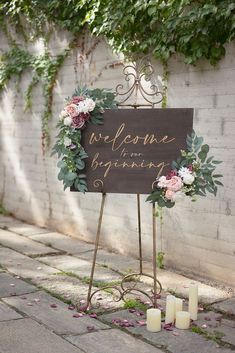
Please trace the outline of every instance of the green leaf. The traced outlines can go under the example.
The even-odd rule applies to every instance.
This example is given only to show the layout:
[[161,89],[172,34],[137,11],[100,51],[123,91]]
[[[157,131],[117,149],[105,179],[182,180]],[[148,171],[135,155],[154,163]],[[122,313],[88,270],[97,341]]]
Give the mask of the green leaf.
[[77,178],[77,174],[72,172],[68,172],[70,173],[67,173],[65,178],[67,179],[65,180],[72,181]]
[[209,151],[209,146],[207,144],[204,144],[203,146],[202,144],[201,151],[207,154]]
[[215,180],[214,183],[221,186],[224,186],[223,183],[217,180]]
[[223,162],[221,161],[213,160],[212,163],[215,164],[221,164]]
[[79,170],[83,170],[85,167],[85,162],[83,160],[79,159],[76,164],[76,165]]

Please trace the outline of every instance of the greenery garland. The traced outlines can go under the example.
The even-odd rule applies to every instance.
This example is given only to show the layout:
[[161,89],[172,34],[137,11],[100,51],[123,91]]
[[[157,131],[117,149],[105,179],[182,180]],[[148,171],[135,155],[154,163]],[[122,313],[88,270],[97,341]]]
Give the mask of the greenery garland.
[[108,90],[104,89],[90,89],[77,87],[71,98],[66,98],[66,104],[60,115],[60,119],[57,125],[59,131],[56,142],[52,149],[52,155],[57,154],[59,158],[61,158],[57,165],[60,170],[58,177],[59,180],[63,181],[64,189],[71,187],[81,192],[87,192],[86,174],[82,171],[85,169],[85,160],[88,156],[81,144],[82,132],[88,123],[97,124],[103,124],[103,119],[102,115],[105,109],[111,109],[116,107],[117,105],[114,94]]
[[216,197],[218,186],[224,186],[218,179],[223,176],[220,174],[215,174],[216,165],[221,163],[221,161],[215,160],[213,156],[208,157],[209,147],[207,144],[203,144],[203,138],[196,135],[194,131],[193,131],[191,136],[188,135],[186,140],[187,146],[187,150],[182,150],[181,155],[177,160],[172,162],[172,169],[166,176],[162,176],[156,180],[154,191],[148,196],[147,201],[153,203],[157,203],[158,207],[162,208],[163,207],[172,208],[176,202],[186,196],[190,197],[194,201],[196,200],[195,196],[199,195],[205,197],[207,192],[214,194]]

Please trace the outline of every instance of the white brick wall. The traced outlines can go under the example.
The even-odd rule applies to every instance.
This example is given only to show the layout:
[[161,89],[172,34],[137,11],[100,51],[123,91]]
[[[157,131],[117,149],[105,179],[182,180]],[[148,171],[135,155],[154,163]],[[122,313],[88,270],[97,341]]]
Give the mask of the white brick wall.
[[[219,190],[218,198],[210,196],[195,203],[188,201],[177,205],[174,209],[164,212],[163,225],[158,225],[158,250],[163,250],[166,254],[167,265],[179,269],[223,281],[231,285],[235,285],[235,191],[234,186],[235,118],[235,46],[232,42],[227,48],[227,55],[215,69],[203,61],[193,68],[183,64],[183,60],[179,57],[171,59],[169,65],[170,76],[168,84],[168,107],[191,107],[195,108],[194,124],[196,129],[212,147],[212,153],[225,162],[218,167],[224,176],[223,180],[225,187]],[[34,89],[32,113],[23,113],[23,95],[31,76],[28,72],[22,78],[20,85],[20,92],[15,92],[14,79],[2,94],[0,108],[0,195],[6,208],[19,218],[42,226],[46,226],[90,241],[94,240],[98,219],[101,196],[97,194],[85,194],[64,192],[61,184],[57,179],[56,158],[49,157],[49,151],[43,159],[40,144],[40,115],[43,109],[43,101],[41,87]],[[80,61],[80,55],[85,56],[79,47],[66,61],[60,73],[55,91],[53,108],[54,120],[50,123],[52,142],[56,133],[55,128],[57,116],[63,105],[63,98],[71,94],[77,83],[103,87],[114,88],[118,83],[123,82],[122,66],[110,67],[121,58],[114,55],[103,39],[100,41],[82,65]],[[117,250],[124,254],[138,255],[136,195],[111,195],[107,196],[103,221],[101,242],[108,248]],[[145,202],[146,197],[141,195],[141,205],[144,257],[150,259],[152,242],[151,233],[151,206]],[[62,32],[55,35],[49,46],[53,54],[59,53],[68,43],[68,36]],[[85,50],[92,46],[96,40],[86,36]],[[30,48],[34,52],[41,52],[42,46],[40,42]],[[162,69],[159,63],[154,62],[157,73],[161,75]],[[2,46],[5,50],[8,46],[1,35]]]

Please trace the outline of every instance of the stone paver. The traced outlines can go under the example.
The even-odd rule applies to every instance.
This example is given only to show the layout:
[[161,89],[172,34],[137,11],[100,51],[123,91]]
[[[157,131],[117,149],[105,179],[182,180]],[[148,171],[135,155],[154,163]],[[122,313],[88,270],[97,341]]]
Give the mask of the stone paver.
[[[139,271],[139,261],[132,258],[117,254],[108,252],[102,249],[99,249],[97,255],[97,263],[103,265],[108,266],[109,268],[122,273],[125,273],[133,271]],[[84,260],[92,261],[93,252],[88,252],[90,253],[86,253],[79,255],[79,258],[86,259]]]
[[[80,277],[90,277],[91,263],[85,260],[84,260],[70,256],[64,255],[59,256],[54,256],[40,257],[40,261],[58,269],[66,272],[72,272]],[[107,281],[117,280],[121,279],[121,276],[111,270],[102,267],[96,266],[94,277],[95,280],[109,282]]]
[[12,309],[7,305],[4,303],[0,302],[0,322],[3,321],[12,320],[22,318],[22,316]]
[[[73,304],[84,305],[82,304],[87,297],[88,289],[88,285],[83,283],[78,279],[70,276],[62,275],[51,275],[47,277],[35,279],[34,282],[37,285],[55,295],[59,295],[61,297],[65,300],[70,300]],[[114,301],[112,295],[104,291],[100,291],[94,295],[92,303],[95,304],[99,303],[99,305],[94,311],[98,312],[106,310],[111,310],[123,307],[123,301]],[[94,291],[99,288],[93,287],[92,290]]]
[[[188,292],[190,283],[197,283],[199,287],[199,301],[205,303],[213,303],[217,301],[225,300],[232,295],[224,290],[219,289],[202,283],[191,279],[173,272],[158,269],[157,274],[158,279],[161,283],[165,291],[166,290],[172,290],[178,295],[182,296],[186,298],[188,297]],[[149,265],[145,272],[150,273],[152,270],[150,264]]]
[[144,353],[162,353],[162,351],[154,347],[147,343],[141,341],[123,332],[116,329],[111,329],[111,330],[99,332],[94,332],[87,335],[67,337],[68,340],[78,347],[83,350],[87,353],[118,353],[122,352],[129,353],[135,353],[139,352]]
[[4,322],[0,323],[0,340],[1,344],[0,349],[1,353],[85,353],[74,346],[67,341],[58,336],[43,326],[33,320],[26,318],[28,319],[23,319]]
[[198,326],[202,328],[206,331],[213,335],[218,336],[220,337],[220,333],[221,335],[221,341],[228,343],[235,346],[235,322],[227,319],[223,319],[221,315],[217,313],[211,312],[207,312],[209,313],[201,313],[198,315],[198,319],[196,323],[197,325]]
[[2,245],[10,248],[26,255],[44,255],[52,253],[57,253],[60,251],[51,248],[40,243],[16,234],[8,231],[2,230],[0,228],[0,244],[3,244]]
[[18,278],[12,276],[7,273],[0,273],[0,298],[5,297],[17,295],[20,295],[36,291],[37,289],[36,287]]
[[40,242],[45,244],[46,245],[50,244],[52,247],[66,252],[70,254],[78,254],[93,250],[95,245],[87,243],[56,232],[49,232],[51,233],[47,233],[32,235],[28,236],[32,239]]
[[[77,318],[73,317],[74,312],[68,309],[68,305],[55,298],[44,292],[41,291],[33,293],[24,296],[25,300],[21,297],[15,297],[3,298],[3,301],[34,319],[42,323],[55,332],[59,334],[79,334],[88,332],[88,326],[94,326],[95,329],[108,329],[109,327],[95,319],[85,316]],[[51,308],[51,305],[56,306]]]
[[21,222],[18,222],[20,223],[10,225],[10,223],[7,227],[9,231],[22,235],[27,236],[35,234],[48,233],[48,229],[44,228],[41,228],[36,226]]
[[0,264],[5,267],[8,271],[25,278],[32,278],[30,279],[44,277],[49,274],[52,274],[59,271],[56,269],[43,264],[36,260],[28,257],[17,252],[13,250],[6,248],[0,247]]
[[219,303],[217,303],[212,306],[213,308],[229,315],[235,315],[235,297],[228,299]]
[[[146,340],[151,343],[156,345],[160,348],[167,349],[168,352],[175,353],[215,353],[218,349],[217,345],[214,341],[210,341],[198,334],[192,332],[188,330],[184,330],[174,329],[174,331],[167,331],[163,329],[157,333],[152,333],[146,330],[146,327],[136,325],[136,320],[139,320],[135,313],[130,313],[126,310],[100,316],[105,322],[110,323],[114,319],[124,319],[131,320],[135,325],[135,327],[128,327],[125,329],[133,334],[138,335]],[[220,348],[219,352],[224,353],[232,353],[232,350]]]

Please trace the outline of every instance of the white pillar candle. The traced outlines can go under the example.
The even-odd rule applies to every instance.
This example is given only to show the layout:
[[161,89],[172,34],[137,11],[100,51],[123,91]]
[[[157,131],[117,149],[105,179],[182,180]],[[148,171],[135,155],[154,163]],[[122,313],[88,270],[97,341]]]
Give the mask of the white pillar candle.
[[176,318],[175,327],[179,329],[188,329],[190,325],[190,313],[185,311],[178,311],[176,314]]
[[148,309],[146,313],[147,313],[147,330],[153,332],[157,332],[161,331],[161,312],[159,309],[151,308],[152,309]]
[[175,297],[172,295],[168,295],[166,298],[166,307],[165,320],[165,324],[174,323],[175,317]]
[[183,300],[179,298],[176,298],[175,301],[175,315],[178,311],[182,311],[183,309]]
[[191,284],[189,288],[189,305],[188,310],[190,314],[192,320],[197,320],[198,308],[198,285],[196,284]]

